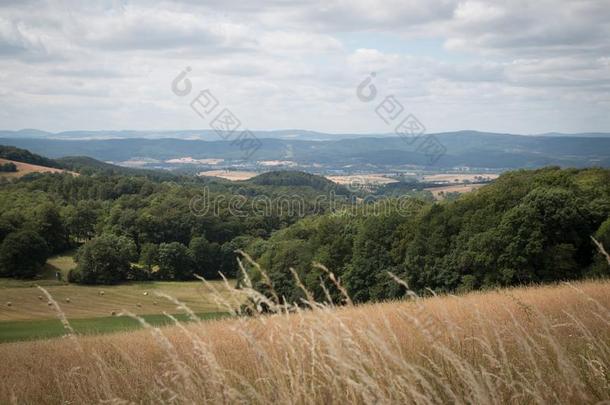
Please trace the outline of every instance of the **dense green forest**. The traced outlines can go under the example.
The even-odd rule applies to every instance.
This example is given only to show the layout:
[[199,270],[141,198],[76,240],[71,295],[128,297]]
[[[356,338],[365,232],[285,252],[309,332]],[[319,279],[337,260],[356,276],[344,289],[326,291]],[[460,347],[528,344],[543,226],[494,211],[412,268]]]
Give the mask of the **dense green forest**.
[[0,158],[26,163],[56,168],[61,168],[61,165],[57,161],[32,153],[27,150],[18,148],[11,146],[0,145]]
[[[277,231],[267,240],[259,240],[249,246],[249,253],[267,272],[278,295],[291,302],[303,297],[303,292],[295,285],[290,268],[295,270],[307,288],[321,300],[327,299],[322,283],[337,299],[339,295],[324,272],[312,263],[319,262],[341,278],[353,299],[359,302],[399,297],[404,294],[399,285],[387,275],[389,271],[406,280],[412,289],[421,292],[428,288],[441,292],[445,292],[609,275],[608,263],[596,250],[589,237],[593,236],[605,246],[610,246],[610,171],[602,169],[565,170],[551,167],[533,171],[524,170],[506,173],[493,183],[474,193],[464,195],[453,202],[412,204],[413,215],[399,215],[393,211],[381,211],[379,215],[359,215],[350,210],[306,218],[287,228]],[[260,290],[269,290],[257,269],[252,267],[251,276]]]
[[[70,275],[70,281],[89,284],[110,284],[133,280],[190,280],[195,272],[207,278],[219,278],[219,271],[230,277],[238,276],[237,250],[246,251],[268,274],[278,295],[290,301],[298,301],[304,293],[296,286],[290,268],[295,270],[307,288],[321,300],[340,297],[327,274],[313,263],[321,263],[338,276],[356,302],[401,297],[401,287],[388,276],[389,271],[406,280],[414,290],[452,291],[609,275],[608,265],[592,244],[591,235],[610,247],[610,169],[562,169],[555,167],[510,172],[476,192],[449,201],[433,202],[427,197],[396,198],[401,189],[421,191],[413,183],[395,184],[379,190],[372,196],[355,195],[325,179],[301,172],[267,173],[247,181],[232,182],[138,170],[126,172],[83,158],[71,158],[55,164],[64,168],[69,161],[80,174],[30,174],[0,186],[0,275],[6,277],[35,278],[50,255],[76,248],[77,267]],[[247,270],[258,289],[271,294],[257,268]],[[43,158],[17,150],[12,155],[40,163]],[[334,201],[327,198],[331,193],[337,196]]]
[[[29,174],[17,180],[0,185],[0,275],[21,278],[33,277],[39,272],[47,257],[80,246],[76,258],[79,266],[70,276],[71,281],[86,283],[115,283],[127,280],[166,279],[192,279],[195,272],[209,278],[219,278],[219,271],[230,277],[236,276],[236,250],[245,248],[257,238],[267,239],[274,231],[288,226],[304,216],[323,213],[330,209],[330,202],[319,198],[321,186],[326,193],[333,184],[323,179],[311,182],[310,174],[294,173],[294,185],[285,179],[279,185],[260,185],[258,180],[237,183],[189,176],[176,176],[168,173],[129,169],[125,172],[112,166],[82,158],[63,159],[63,167],[70,161],[72,169],[81,171],[80,177],[69,174]],[[348,202],[347,196],[337,196],[339,206]],[[300,209],[291,209],[293,203]]]

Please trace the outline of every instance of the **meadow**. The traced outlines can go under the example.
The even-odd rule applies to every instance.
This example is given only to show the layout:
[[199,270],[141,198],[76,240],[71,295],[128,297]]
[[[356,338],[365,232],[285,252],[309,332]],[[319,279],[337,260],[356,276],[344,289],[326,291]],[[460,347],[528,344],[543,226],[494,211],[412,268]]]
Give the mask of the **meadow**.
[[[457,296],[438,296],[421,299],[409,293],[404,300],[339,307],[307,301],[310,309],[278,307],[260,297],[278,313],[186,324],[176,320],[176,326],[156,328],[144,319],[135,317],[146,329],[140,331],[94,336],[71,335],[67,338],[0,344],[0,403],[289,403],[294,404],[333,403],[596,403],[610,400],[610,282],[606,280],[496,290]],[[239,296],[249,293],[247,288],[230,293]],[[189,317],[198,317],[182,307]],[[58,301],[62,309],[70,307]]]
[[[17,172],[0,173],[0,177],[11,179],[19,178],[31,173],[60,173],[67,172],[66,170],[32,164],[12,160],[4,159],[0,158],[0,164],[8,163],[9,162],[14,163],[17,167]],[[74,175],[78,175],[73,172],[68,172]]]
[[[129,283],[113,286],[86,286],[66,283],[67,271],[75,266],[70,252],[66,254],[52,257],[48,260],[40,279],[28,280],[0,279],[0,343],[14,341],[58,337],[65,334],[64,328],[57,316],[56,308],[37,286],[43,286],[56,301],[61,304],[61,309],[77,333],[82,334],[94,334],[114,332],[140,328],[142,324],[131,318],[118,315],[123,311],[128,310],[141,316],[152,325],[167,325],[171,320],[162,313],[175,314],[181,321],[189,321],[183,314],[178,313],[175,303],[157,294],[165,294],[186,304],[203,319],[222,317],[227,314],[212,297],[210,288],[214,288],[222,296],[225,287],[224,282],[212,281],[206,286],[201,281],[189,282],[160,281]],[[60,281],[55,278],[56,270],[62,275]]]

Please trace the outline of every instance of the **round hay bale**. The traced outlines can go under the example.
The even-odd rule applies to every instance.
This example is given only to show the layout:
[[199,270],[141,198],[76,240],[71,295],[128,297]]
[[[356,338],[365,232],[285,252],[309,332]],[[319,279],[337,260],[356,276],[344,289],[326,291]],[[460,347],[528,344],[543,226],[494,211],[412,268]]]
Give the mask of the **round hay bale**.
[[116,311],[112,311],[111,314],[112,316],[116,316]]
[[10,302],[7,302],[7,306],[10,307],[12,306],[12,302],[8,301]]
[[99,290],[99,295],[103,296],[105,293],[102,289],[100,292]]
[[52,306],[52,302],[50,301],[48,302],[47,303],[48,306]]
[[148,292],[144,292],[143,294],[144,296],[148,296]]
[[65,302],[66,300],[66,303],[70,303],[71,301],[71,299],[70,298],[66,298]]

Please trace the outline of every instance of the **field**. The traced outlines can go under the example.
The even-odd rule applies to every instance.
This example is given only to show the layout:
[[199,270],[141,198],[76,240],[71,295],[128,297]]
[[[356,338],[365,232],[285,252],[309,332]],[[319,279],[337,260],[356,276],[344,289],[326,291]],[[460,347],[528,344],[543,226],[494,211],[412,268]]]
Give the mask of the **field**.
[[[48,167],[25,163],[9,160],[4,159],[0,158],[0,164],[4,164],[10,162],[14,163],[17,167],[17,172],[4,172],[0,173],[0,177],[11,178],[18,178],[26,175],[30,173],[60,173],[65,172],[65,170]],[[75,172],[71,174],[77,175]]]
[[359,175],[330,176],[326,176],[327,179],[332,181],[338,184],[345,185],[351,185],[355,187],[364,186],[379,186],[387,184],[395,183],[399,181],[380,174],[361,174]]
[[264,403],[319,404],[360,403],[594,403],[610,401],[610,281],[589,281],[584,282],[474,293],[463,296],[444,296],[338,308],[310,303],[315,309],[282,314],[208,321],[158,329],[153,327],[134,332],[4,344],[0,345],[0,403]]
[[209,171],[198,172],[198,176],[215,177],[226,179],[232,181],[236,181],[247,180],[259,174],[260,173],[248,171],[241,171],[219,170],[211,170]]
[[436,199],[442,199],[444,194],[456,192],[457,193],[465,193],[470,192],[482,187],[486,184],[455,184],[457,185],[452,185],[437,187],[426,188],[425,190],[430,191]]
[[[186,304],[203,318],[217,317],[227,312],[212,299],[210,288],[200,282],[157,282],[137,283],[114,286],[84,286],[68,284],[51,280],[42,280],[34,282],[13,281],[0,285],[0,342],[61,336],[65,332],[57,317],[55,308],[42,291],[31,285],[36,284],[42,285],[60,305],[67,318],[74,323],[75,331],[85,333],[101,333],[136,328],[140,326],[137,321],[116,315],[126,310],[143,316],[153,324],[164,324],[170,320],[163,313],[177,314],[176,304],[163,297],[159,297],[157,293],[166,294]],[[224,283],[214,281],[209,284],[220,291],[225,291]]]
[[493,180],[499,177],[499,174],[485,173],[470,173],[466,174],[458,173],[457,174],[451,173],[442,173],[440,174],[424,175],[423,180],[427,182],[437,182],[458,183],[462,183],[466,181],[472,182],[481,181],[488,181]]

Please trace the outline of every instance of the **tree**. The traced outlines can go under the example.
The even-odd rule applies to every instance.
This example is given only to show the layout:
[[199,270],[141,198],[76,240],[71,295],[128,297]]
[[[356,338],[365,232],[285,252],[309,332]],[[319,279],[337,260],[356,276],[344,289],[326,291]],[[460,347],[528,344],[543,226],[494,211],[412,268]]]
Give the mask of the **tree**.
[[140,257],[140,263],[144,265],[150,272],[153,266],[159,264],[159,245],[152,243],[147,243],[142,246]]
[[397,272],[394,262],[390,253],[392,242],[394,238],[394,233],[400,222],[400,218],[391,215],[387,216],[367,218],[355,238],[351,265],[345,275],[345,280],[349,293],[354,301],[361,302],[373,299],[386,298],[379,287],[389,284],[390,280],[387,271]]
[[104,234],[84,244],[77,253],[76,260],[78,264],[76,270],[76,276],[81,283],[88,284],[114,284],[124,280],[131,267],[130,263],[136,259],[136,247],[133,241],[126,237],[109,234]]
[[6,162],[8,163],[0,164],[0,172],[17,172],[17,166],[12,162]]
[[8,235],[4,240],[0,246],[0,274],[4,276],[23,278],[31,278],[37,275],[48,258],[49,250],[45,241],[37,234],[31,231],[23,230]]
[[[594,260],[589,273],[593,276],[606,276],[610,275],[610,266],[606,257],[595,247]],[[606,252],[610,252],[610,218],[608,218],[599,227],[594,236],[596,241],[601,244]]]
[[162,243],[159,247],[159,274],[163,279],[178,280],[188,280],[193,278],[193,259],[191,253],[187,247],[179,242],[173,242],[169,243]]
[[52,253],[57,253],[65,250],[68,246],[68,234],[56,205],[52,203],[46,203],[36,208],[34,215],[34,220],[33,224],[34,230],[46,240],[48,246]]
[[81,201],[75,206],[69,206],[63,211],[63,215],[66,227],[70,234],[78,240],[89,240],[95,235],[95,227],[98,219],[96,209],[93,203],[88,201]]
[[190,242],[189,247],[193,260],[194,269],[195,273],[202,276],[207,279],[214,279],[219,277],[218,270],[218,259],[220,255],[220,250],[217,244],[212,244],[203,237],[194,237]]

